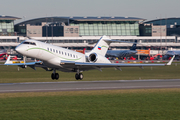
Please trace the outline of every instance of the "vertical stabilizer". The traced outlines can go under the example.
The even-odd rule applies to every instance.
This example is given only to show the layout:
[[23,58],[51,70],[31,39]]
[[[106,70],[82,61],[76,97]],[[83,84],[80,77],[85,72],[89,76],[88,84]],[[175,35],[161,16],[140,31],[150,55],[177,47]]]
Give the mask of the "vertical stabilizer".
[[100,55],[105,56],[106,53],[108,49],[111,42],[110,41],[106,41],[103,39],[110,39],[106,36],[102,36],[104,37],[101,37],[97,44],[95,46],[90,52],[91,53],[96,53]]
[[136,50],[137,40],[135,40],[135,42],[132,46],[130,50]]

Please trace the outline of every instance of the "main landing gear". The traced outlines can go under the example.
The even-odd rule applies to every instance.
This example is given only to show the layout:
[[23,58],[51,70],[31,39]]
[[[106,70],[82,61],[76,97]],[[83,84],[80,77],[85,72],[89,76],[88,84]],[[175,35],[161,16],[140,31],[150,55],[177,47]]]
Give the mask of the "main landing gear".
[[78,79],[82,80],[83,78],[83,74],[81,73],[76,73],[75,76],[76,80],[80,80]]
[[54,74],[53,72],[51,75],[51,77],[54,81],[54,79],[58,80],[59,78],[59,74],[57,73]]
[[[59,79],[59,74],[55,72],[57,71],[54,69],[52,75],[51,73],[51,77],[54,81],[54,79],[57,80]],[[76,81],[77,80],[82,80],[83,78],[83,74],[78,72],[75,74]]]
[[59,78],[59,74],[55,72],[57,71],[55,69],[51,75],[51,77],[54,81],[54,79],[58,80]]

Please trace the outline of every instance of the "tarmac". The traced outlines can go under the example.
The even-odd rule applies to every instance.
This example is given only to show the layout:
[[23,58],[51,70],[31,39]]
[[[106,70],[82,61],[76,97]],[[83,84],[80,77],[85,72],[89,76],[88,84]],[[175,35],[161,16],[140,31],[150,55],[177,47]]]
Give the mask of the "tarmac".
[[145,89],[164,88],[180,88],[180,79],[165,79],[159,80],[154,79],[152,80],[117,80],[99,81],[77,81],[59,82],[40,82],[22,83],[1,83],[0,86],[0,93],[4,93],[21,92],[42,92],[61,91],[75,91],[94,90],[103,90],[122,89]]

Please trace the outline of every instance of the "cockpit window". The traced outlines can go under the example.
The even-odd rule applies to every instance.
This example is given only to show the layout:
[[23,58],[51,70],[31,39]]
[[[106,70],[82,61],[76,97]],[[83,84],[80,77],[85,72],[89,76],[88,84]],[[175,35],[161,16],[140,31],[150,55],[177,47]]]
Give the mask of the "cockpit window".
[[21,44],[29,44],[29,42],[24,42]]
[[32,42],[24,42],[21,44],[25,44],[36,45],[36,43]]
[[31,45],[37,45],[33,42],[30,42]]

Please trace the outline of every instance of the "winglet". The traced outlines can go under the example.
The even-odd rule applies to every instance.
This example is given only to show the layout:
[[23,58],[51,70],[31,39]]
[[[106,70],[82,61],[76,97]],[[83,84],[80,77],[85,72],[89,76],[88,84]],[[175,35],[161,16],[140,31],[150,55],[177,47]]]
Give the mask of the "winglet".
[[10,59],[16,56],[11,56],[9,55],[5,63],[3,64],[6,65],[16,65],[20,63],[21,65],[24,64],[24,61],[15,61],[17,60],[13,61]]
[[12,64],[12,62],[10,62],[10,60],[11,56],[9,55],[5,63],[4,62],[5,66],[7,64]]
[[174,59],[175,55],[171,58],[171,60],[165,65],[171,65],[171,64]]

